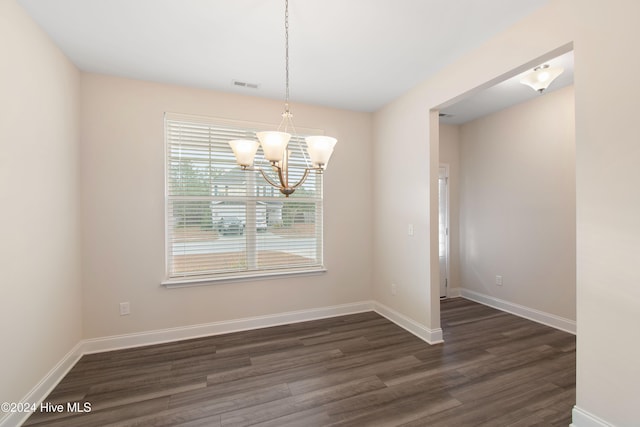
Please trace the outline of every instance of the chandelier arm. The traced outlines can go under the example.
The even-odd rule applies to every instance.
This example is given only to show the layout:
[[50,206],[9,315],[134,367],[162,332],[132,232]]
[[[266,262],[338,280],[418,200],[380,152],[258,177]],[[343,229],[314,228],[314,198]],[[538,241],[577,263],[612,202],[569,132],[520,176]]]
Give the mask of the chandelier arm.
[[275,169],[276,168],[281,185],[280,186],[281,189],[288,189],[290,188],[288,184],[288,171],[289,170],[285,169],[285,165],[288,166],[288,162],[286,152],[285,150],[285,158],[283,162],[283,166],[280,166],[274,165]]
[[306,180],[308,176],[311,169],[307,168],[305,168],[304,174],[298,182],[290,188],[294,190],[300,187]]
[[[275,182],[270,178],[268,176],[263,169],[259,168],[260,169],[255,169],[259,171],[267,183],[276,188],[281,188],[281,185]],[[278,169],[280,168],[276,166],[275,166],[274,167]]]
[[285,148],[282,161],[279,166],[280,166],[279,172],[280,180],[285,188],[289,188],[289,150]]
[[295,184],[293,186],[289,186],[288,182],[284,177],[282,168],[274,164],[273,167],[277,170],[280,184],[276,183],[267,175],[263,169],[254,169],[259,171],[265,180],[272,186],[279,189],[279,191],[287,197],[291,194],[305,182],[308,177],[309,173],[313,170],[317,170],[317,168],[305,168],[303,175],[299,181]]

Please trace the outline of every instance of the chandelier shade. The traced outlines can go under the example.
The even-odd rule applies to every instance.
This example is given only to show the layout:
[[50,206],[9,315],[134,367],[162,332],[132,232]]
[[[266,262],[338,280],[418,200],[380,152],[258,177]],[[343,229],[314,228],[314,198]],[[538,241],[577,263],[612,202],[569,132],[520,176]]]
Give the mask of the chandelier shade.
[[325,136],[310,136],[305,138],[307,148],[313,167],[324,169],[326,166],[333,152],[334,147],[337,142],[336,138]]
[[247,168],[252,166],[256,153],[258,149],[258,142],[254,140],[234,140],[229,142],[232,149],[237,162],[241,167]]
[[285,132],[275,131],[264,131],[262,132],[257,132],[256,135],[262,147],[266,159],[271,162],[279,162],[283,159],[284,153],[291,137],[291,134]]

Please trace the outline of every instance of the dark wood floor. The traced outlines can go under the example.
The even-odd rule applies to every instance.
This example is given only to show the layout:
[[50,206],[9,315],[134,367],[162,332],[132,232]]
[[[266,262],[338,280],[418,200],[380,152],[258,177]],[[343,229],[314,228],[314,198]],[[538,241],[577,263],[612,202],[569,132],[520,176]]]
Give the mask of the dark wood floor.
[[442,302],[442,322],[446,344],[431,346],[373,312],[179,342],[84,356],[47,398],[49,403],[90,402],[92,411],[84,414],[35,413],[26,421],[28,426],[243,426],[252,425],[281,427],[286,426],[568,426],[575,397],[575,336],[459,298]]

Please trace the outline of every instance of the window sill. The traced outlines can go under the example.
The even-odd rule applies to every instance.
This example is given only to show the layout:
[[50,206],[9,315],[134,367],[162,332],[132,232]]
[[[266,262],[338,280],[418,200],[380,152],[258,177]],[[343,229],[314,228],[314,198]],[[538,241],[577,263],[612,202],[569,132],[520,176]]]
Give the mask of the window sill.
[[162,281],[161,285],[169,289],[176,288],[213,285],[218,283],[241,282],[274,279],[284,277],[301,276],[318,275],[323,274],[327,271],[325,267],[316,267],[318,268],[294,270],[271,272],[258,272],[238,273],[222,275],[215,277],[183,278],[175,278]]

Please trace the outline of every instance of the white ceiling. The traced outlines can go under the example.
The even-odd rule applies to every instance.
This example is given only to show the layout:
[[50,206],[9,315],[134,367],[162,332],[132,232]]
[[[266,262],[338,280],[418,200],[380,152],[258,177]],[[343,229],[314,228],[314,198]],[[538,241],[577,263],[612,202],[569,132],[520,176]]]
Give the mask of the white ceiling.
[[[284,0],[17,0],[63,51],[81,70],[139,79],[205,88],[277,99],[284,98]],[[290,43],[291,101],[360,111],[375,111],[464,54],[545,4],[546,0],[290,0]],[[233,87],[232,80],[258,84],[258,89]]]

